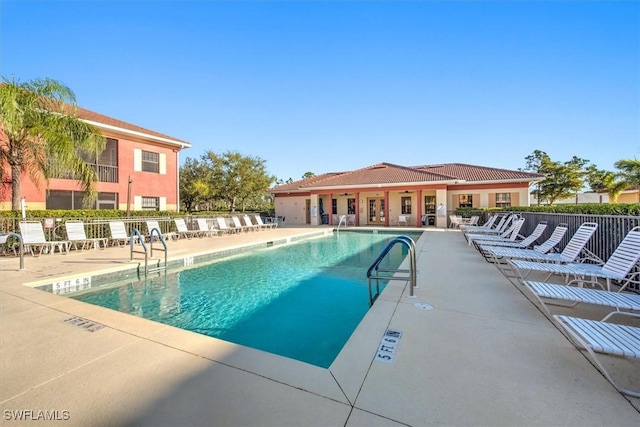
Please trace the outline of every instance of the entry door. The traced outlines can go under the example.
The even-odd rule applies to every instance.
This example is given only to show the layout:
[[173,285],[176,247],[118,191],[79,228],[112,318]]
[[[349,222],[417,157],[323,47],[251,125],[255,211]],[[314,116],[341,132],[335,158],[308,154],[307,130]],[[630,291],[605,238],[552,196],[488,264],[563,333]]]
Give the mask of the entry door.
[[368,224],[385,224],[385,199],[371,198],[373,199],[368,199]]

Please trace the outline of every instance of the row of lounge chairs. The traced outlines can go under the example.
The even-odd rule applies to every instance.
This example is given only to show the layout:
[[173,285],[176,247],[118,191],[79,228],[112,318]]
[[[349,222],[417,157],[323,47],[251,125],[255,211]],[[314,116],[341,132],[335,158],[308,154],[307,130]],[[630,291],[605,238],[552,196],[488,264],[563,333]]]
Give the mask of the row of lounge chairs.
[[[640,286],[640,227],[632,228],[605,262],[586,250],[585,245],[596,232],[598,224],[586,222],[581,225],[561,252],[553,252],[567,232],[567,224],[558,225],[548,240],[538,246],[534,245],[548,225],[544,222],[537,225],[531,235],[513,239],[511,235],[496,234],[500,219],[493,215],[490,226],[462,229],[466,239],[490,262],[494,263],[507,278],[517,285],[523,284],[550,318],[579,349],[584,349],[601,372],[621,393],[640,398],[640,391],[627,388],[614,379],[601,355],[616,356],[631,359],[637,362],[640,358],[640,295],[630,288]],[[578,304],[589,304],[612,309],[603,319],[591,319],[553,313],[549,306],[557,305],[572,307]],[[547,274],[543,280],[530,280],[529,276],[535,273]],[[560,283],[550,283],[550,278],[561,277]],[[508,221],[507,216],[503,216],[502,221]],[[511,222],[519,220],[512,216]],[[618,289],[613,290],[614,281]]]
[[[249,215],[232,216],[229,225],[224,217],[196,219],[197,229],[189,229],[183,217],[174,219],[175,231],[163,230],[157,220],[146,220],[147,233],[145,235],[138,233],[131,234],[132,230],[127,231],[124,221],[116,220],[109,221],[110,237],[87,237],[83,221],[77,220],[69,220],[64,223],[66,239],[51,240],[46,237],[42,223],[38,221],[20,221],[19,227],[25,252],[29,252],[34,256],[57,253],[67,254],[69,250],[102,249],[108,246],[118,246],[130,244],[132,237],[137,244],[141,238],[148,240],[161,238],[166,241],[183,238],[204,237],[209,237],[218,235],[262,230],[277,227],[277,223],[264,223],[260,216],[256,214],[253,221]],[[18,246],[14,245],[12,248],[15,255]]]

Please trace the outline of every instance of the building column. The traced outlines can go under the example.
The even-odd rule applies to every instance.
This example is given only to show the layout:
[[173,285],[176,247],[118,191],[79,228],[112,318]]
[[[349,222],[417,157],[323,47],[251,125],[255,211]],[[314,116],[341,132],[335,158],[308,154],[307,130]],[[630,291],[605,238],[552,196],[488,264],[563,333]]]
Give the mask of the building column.
[[360,211],[359,192],[356,192],[355,195],[355,208],[356,212],[355,217],[355,226],[359,226],[360,220],[359,222]]
[[442,190],[438,189],[436,191],[436,205],[438,208],[441,202],[445,206],[447,210],[444,216],[436,216],[436,226],[439,228],[447,228],[447,214],[450,209],[447,205],[447,190],[445,189]]
[[385,227],[389,227],[390,222],[389,211],[389,192],[387,191],[384,192],[385,212]]
[[422,217],[422,206],[423,208],[422,202],[423,204],[422,195],[422,190],[418,188],[417,193],[417,212],[416,210],[417,218],[416,225],[417,227],[421,227],[422,225],[421,221]]

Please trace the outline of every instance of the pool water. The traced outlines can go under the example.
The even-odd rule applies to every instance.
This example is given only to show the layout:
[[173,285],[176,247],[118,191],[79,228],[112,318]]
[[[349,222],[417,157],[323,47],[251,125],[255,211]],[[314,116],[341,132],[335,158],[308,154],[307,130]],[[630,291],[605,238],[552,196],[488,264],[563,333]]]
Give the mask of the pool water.
[[[166,272],[159,276],[149,277],[144,281],[129,282],[117,287],[109,287],[70,297],[89,303],[106,307],[192,331],[295,359],[326,368],[332,363],[369,308],[369,298],[366,271],[387,244],[399,234],[363,232],[341,232],[325,237],[303,240],[295,243],[252,251],[207,264],[176,272]],[[395,245],[380,268],[397,268],[408,252],[402,245]],[[416,240],[420,233],[402,233]]]

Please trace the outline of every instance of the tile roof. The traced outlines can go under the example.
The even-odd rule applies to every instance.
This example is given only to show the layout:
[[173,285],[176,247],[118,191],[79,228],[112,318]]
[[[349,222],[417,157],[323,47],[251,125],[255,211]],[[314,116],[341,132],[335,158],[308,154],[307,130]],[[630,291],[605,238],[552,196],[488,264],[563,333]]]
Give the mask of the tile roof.
[[447,164],[415,166],[416,169],[449,175],[454,177],[459,180],[474,181],[485,181],[523,179],[533,179],[544,178],[544,175],[534,173],[496,168],[456,163],[450,163]]
[[163,139],[169,140],[180,145],[189,147],[192,145],[186,141],[185,141],[151,130],[135,125],[98,113],[83,108],[77,107],[76,116],[81,119],[90,121],[105,125],[139,133]]
[[455,181],[478,182],[514,180],[537,181],[545,177],[541,174],[471,165],[456,163],[408,167],[387,163],[381,163],[352,171],[327,173],[271,188],[273,193],[308,191],[315,189],[332,187],[363,186],[382,184],[393,185],[447,182],[451,184]]

